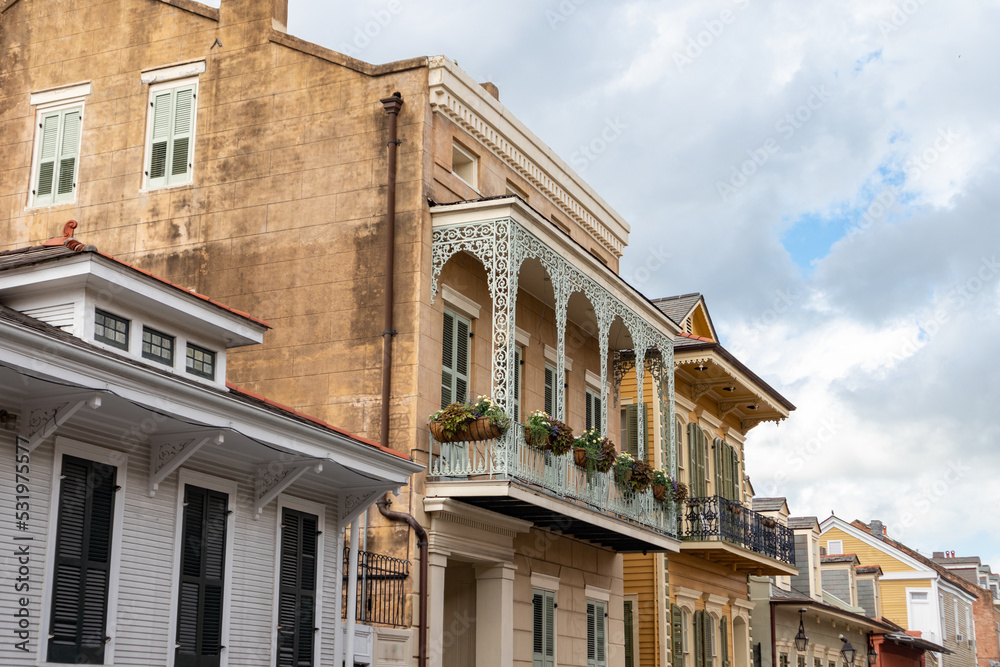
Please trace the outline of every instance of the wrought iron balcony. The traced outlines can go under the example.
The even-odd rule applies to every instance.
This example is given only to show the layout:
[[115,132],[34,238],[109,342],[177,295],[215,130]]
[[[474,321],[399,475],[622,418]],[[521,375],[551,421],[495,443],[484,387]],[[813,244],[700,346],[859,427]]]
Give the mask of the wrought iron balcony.
[[[365,551],[358,551],[358,579],[357,598],[355,606],[356,621],[361,623],[401,627],[405,626],[404,607],[405,598],[404,591],[405,581],[409,575],[410,562],[382,554]],[[345,549],[344,558],[344,574],[342,618],[346,618],[349,605],[346,604],[347,586],[347,571],[349,567],[349,553]]]
[[[502,513],[531,520],[537,525],[544,525],[625,551],[653,551],[676,550],[677,504],[655,500],[651,490],[633,492],[616,483],[612,472],[587,471],[575,465],[572,453],[558,455],[529,446],[525,441],[523,427],[514,423],[501,438],[474,442],[439,443],[431,436],[431,460],[428,472],[428,481],[446,483],[455,492],[454,482],[468,482],[459,499]],[[548,514],[548,524],[543,522],[544,510],[526,510],[508,490],[512,482],[529,492],[528,505],[540,494],[563,502]],[[630,536],[616,538],[608,533],[616,532],[615,522],[621,525],[618,531]],[[504,482],[492,487],[489,482]],[[671,547],[664,546],[670,540]]]
[[787,527],[744,506],[739,502],[726,499],[720,496],[688,498],[683,504],[678,521],[678,533],[681,539],[686,542],[724,541],[750,551],[791,565],[795,565],[794,533]]

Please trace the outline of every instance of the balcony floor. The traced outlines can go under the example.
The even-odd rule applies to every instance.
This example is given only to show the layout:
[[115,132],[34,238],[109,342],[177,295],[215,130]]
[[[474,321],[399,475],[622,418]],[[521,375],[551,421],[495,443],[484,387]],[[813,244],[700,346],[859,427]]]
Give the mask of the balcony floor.
[[535,526],[600,545],[622,553],[677,552],[682,546],[681,542],[610,513],[603,513],[580,503],[541,492],[515,480],[457,480],[451,481],[427,482],[426,497],[446,497],[508,516],[532,522]]
[[761,576],[780,575],[794,576],[798,574],[798,567],[753,551],[721,540],[716,539],[700,541],[682,541],[680,547],[680,551],[729,568],[735,572],[739,572]]

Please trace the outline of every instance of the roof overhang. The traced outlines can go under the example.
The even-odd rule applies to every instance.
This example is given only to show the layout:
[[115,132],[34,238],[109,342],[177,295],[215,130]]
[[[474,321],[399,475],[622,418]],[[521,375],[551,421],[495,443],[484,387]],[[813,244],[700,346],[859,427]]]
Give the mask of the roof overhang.
[[878,632],[882,633],[893,632],[894,628],[873,618],[843,610],[831,605],[814,600],[794,598],[788,599],[771,599],[771,604],[777,607],[792,607],[796,611],[804,607],[818,614],[858,626],[872,632]]
[[796,576],[799,572],[797,567],[784,562],[729,543],[721,540],[706,540],[704,541],[682,541],[680,547],[681,551],[727,567],[733,571],[760,576]]

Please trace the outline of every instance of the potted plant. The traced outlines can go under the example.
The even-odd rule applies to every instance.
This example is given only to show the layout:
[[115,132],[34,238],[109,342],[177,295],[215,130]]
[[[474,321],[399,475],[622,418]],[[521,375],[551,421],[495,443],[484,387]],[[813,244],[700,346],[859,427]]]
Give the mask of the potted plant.
[[637,493],[642,493],[649,487],[653,480],[654,470],[645,460],[637,460],[634,464],[631,479],[631,489]]
[[652,485],[653,495],[655,499],[662,502],[666,500],[668,487],[673,487],[673,481],[664,468],[658,468],[653,471]]
[[618,452],[610,439],[602,437],[598,430],[591,428],[573,441],[574,451],[574,461],[580,468],[591,468],[601,472],[607,472],[613,465]]
[[433,436],[440,442],[476,441],[497,438],[509,427],[510,419],[502,408],[489,397],[479,396],[474,403],[453,403],[430,415],[428,423]]
[[625,487],[630,486],[632,476],[635,463],[635,459],[627,452],[622,452],[615,460],[613,465],[614,471],[614,476],[619,485]]
[[673,480],[672,479],[673,487],[670,494],[675,503],[683,503],[688,495],[688,489],[684,483]]
[[526,441],[531,446],[544,450],[550,450],[557,455],[565,454],[573,445],[574,440],[572,430],[569,426],[540,410],[530,413],[528,421],[524,424]]
[[776,520],[770,517],[763,516],[761,520],[764,527],[771,529],[775,528],[777,524]]

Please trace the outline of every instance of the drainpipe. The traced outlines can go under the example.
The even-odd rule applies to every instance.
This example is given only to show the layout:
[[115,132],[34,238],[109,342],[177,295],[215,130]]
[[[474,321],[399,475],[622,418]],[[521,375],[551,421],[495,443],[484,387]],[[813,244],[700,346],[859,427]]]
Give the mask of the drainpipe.
[[380,443],[389,447],[389,419],[392,355],[392,338],[397,334],[393,327],[393,308],[394,258],[397,148],[400,143],[397,136],[397,120],[403,101],[400,93],[396,92],[391,96],[380,100],[389,118],[389,128],[386,201],[386,231],[384,285],[384,314],[382,382],[381,417]]
[[772,667],[777,667],[776,639],[775,630],[776,626],[775,617],[776,608],[774,602],[772,601],[769,603],[770,607],[770,617],[771,641]]
[[388,493],[384,498],[376,502],[377,507],[382,515],[392,521],[399,521],[407,523],[413,530],[416,536],[420,562],[419,583],[420,592],[419,603],[418,654],[418,667],[427,667],[428,597],[428,540],[426,531],[412,515],[387,509],[391,504]]

